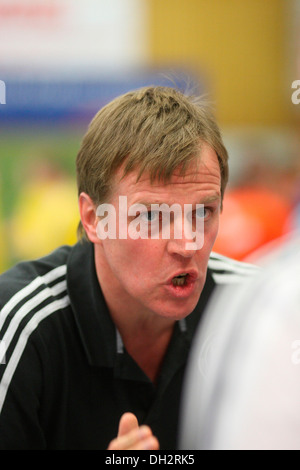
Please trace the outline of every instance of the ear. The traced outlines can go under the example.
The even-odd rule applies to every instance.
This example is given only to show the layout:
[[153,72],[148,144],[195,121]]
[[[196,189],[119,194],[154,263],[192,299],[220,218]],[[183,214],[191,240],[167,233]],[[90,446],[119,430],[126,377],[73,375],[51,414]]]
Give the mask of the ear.
[[96,207],[89,195],[83,192],[79,195],[79,208],[81,220],[82,224],[87,235],[89,240],[93,243],[97,243],[98,244],[102,242],[98,237],[96,231],[98,220],[96,213]]

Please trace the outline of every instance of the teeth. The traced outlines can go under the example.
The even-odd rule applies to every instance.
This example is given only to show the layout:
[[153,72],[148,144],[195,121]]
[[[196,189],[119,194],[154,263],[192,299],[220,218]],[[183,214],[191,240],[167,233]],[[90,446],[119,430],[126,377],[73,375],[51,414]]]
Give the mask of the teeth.
[[174,286],[181,286],[185,284],[185,279],[184,277],[182,278],[176,278],[172,280],[172,282]]
[[174,286],[181,286],[185,284],[186,280],[187,273],[186,275],[186,273],[182,273],[184,274],[181,274],[177,276],[172,279],[172,282]]

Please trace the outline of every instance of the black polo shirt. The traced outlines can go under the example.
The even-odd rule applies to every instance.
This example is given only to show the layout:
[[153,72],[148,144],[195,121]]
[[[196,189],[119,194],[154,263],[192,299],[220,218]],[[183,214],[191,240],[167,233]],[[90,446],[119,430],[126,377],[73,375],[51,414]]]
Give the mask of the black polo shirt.
[[204,308],[215,286],[214,275],[236,278],[236,270],[223,258],[211,258],[214,268],[208,270],[207,280],[197,307],[185,320],[177,322],[163,364],[158,383],[154,385],[127,352],[109,314],[96,276],[92,243],[80,242],[73,247],[63,246],[46,257],[33,261],[20,263],[0,277],[0,449],[106,449],[110,441],[116,437],[120,416],[128,410],[137,416],[140,424],[148,424],[159,440],[161,449],[176,449],[178,417],[183,377],[191,342]]

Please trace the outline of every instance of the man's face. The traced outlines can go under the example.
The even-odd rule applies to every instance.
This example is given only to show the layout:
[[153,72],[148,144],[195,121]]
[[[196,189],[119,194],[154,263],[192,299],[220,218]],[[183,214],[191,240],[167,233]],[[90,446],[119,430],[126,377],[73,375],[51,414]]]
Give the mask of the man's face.
[[[116,220],[119,221],[119,196],[127,196],[127,208],[138,203],[148,206],[142,220],[157,217],[150,212],[151,204],[179,204],[182,209],[182,224],[184,224],[184,208],[188,203],[192,209],[188,216],[195,226],[197,216],[204,218],[204,241],[201,249],[187,249],[187,242],[193,241],[184,235],[179,239],[174,237],[175,217],[170,219],[170,238],[151,238],[151,234],[145,239],[134,239],[129,235],[124,239],[115,239],[107,238],[95,245],[96,263],[100,268],[98,273],[101,285],[110,298],[117,297],[119,303],[141,313],[153,313],[160,316],[176,320],[187,316],[196,306],[205,282],[208,260],[218,232],[220,205],[220,171],[216,153],[209,145],[203,144],[201,150],[201,161],[196,168],[195,162],[189,166],[184,176],[180,176],[176,171],[168,183],[155,181],[151,183],[147,174],[143,174],[140,180],[136,182],[137,172],[131,172],[122,179],[122,170],[117,171],[113,193],[109,202],[116,208]],[[197,204],[204,204],[204,212],[195,210]],[[127,226],[136,218],[128,215]],[[181,274],[181,279],[173,279]]]

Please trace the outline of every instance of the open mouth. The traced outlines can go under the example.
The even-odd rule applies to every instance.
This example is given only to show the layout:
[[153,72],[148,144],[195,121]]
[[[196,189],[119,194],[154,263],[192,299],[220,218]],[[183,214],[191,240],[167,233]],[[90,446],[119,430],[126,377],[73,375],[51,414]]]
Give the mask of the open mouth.
[[182,273],[172,278],[172,282],[173,286],[183,286],[188,283],[187,282],[189,274],[187,273]]
[[169,294],[177,299],[186,299],[190,297],[197,289],[197,281],[199,278],[198,270],[197,272],[195,269],[189,269],[191,270],[181,272],[177,271],[173,272],[173,276],[169,278],[166,286],[168,290]]

